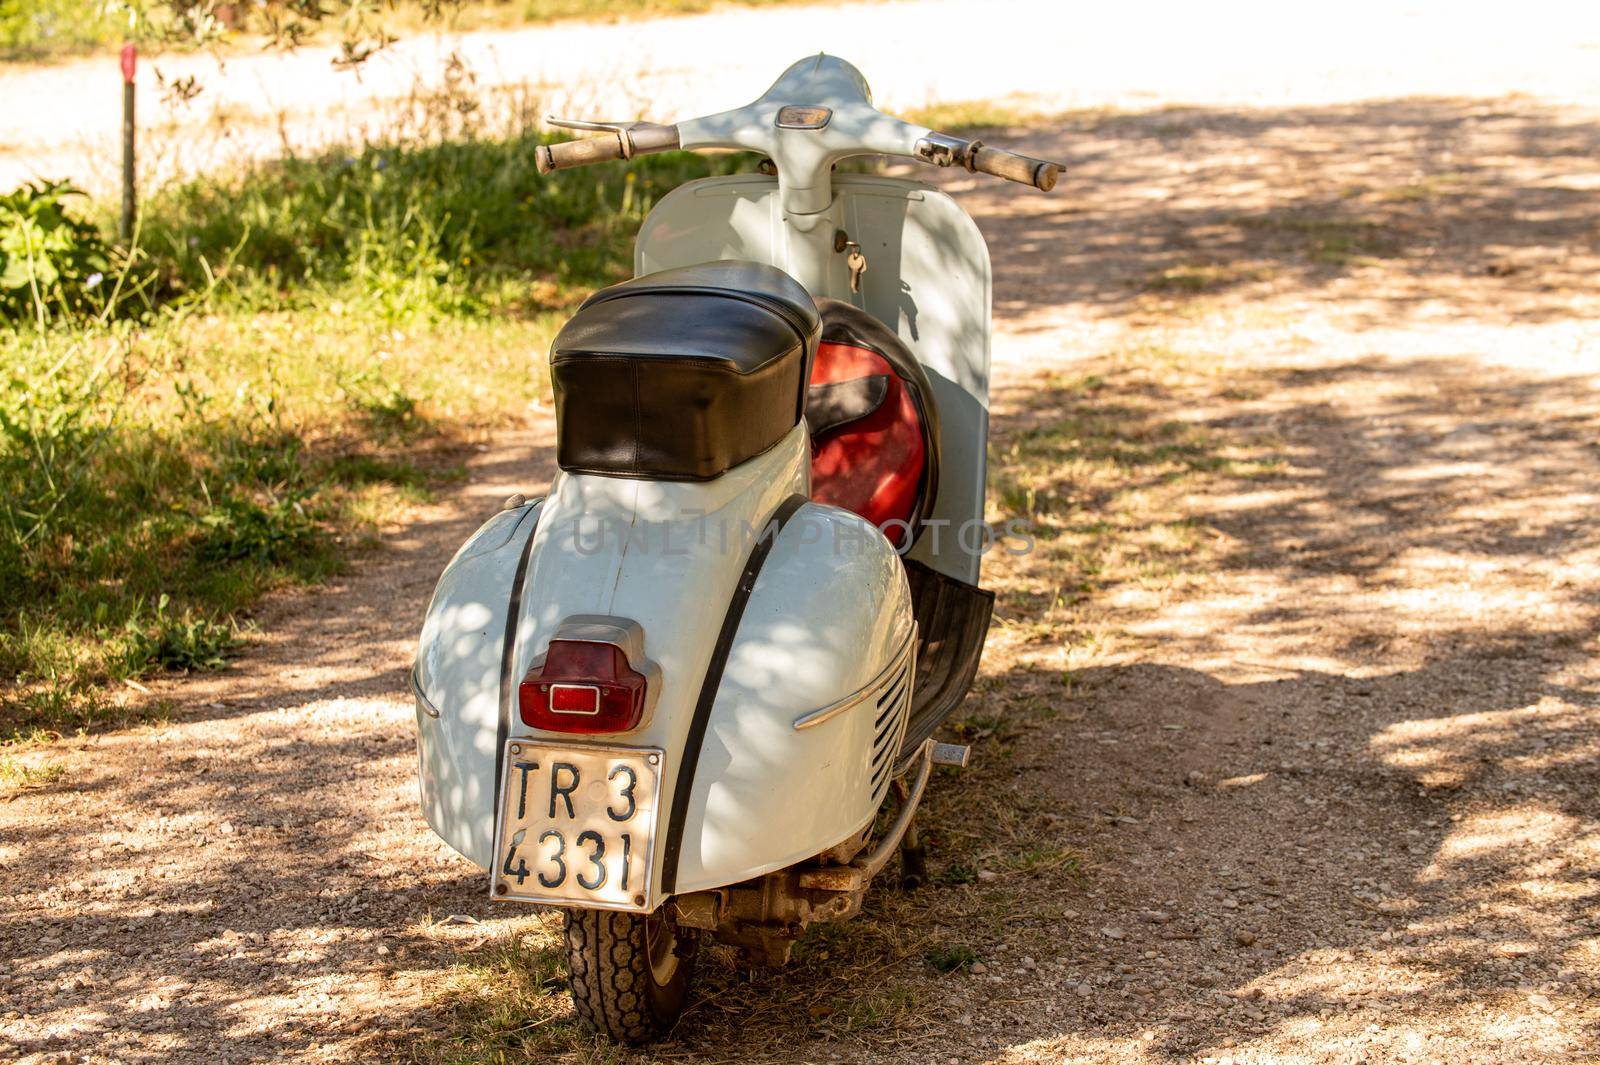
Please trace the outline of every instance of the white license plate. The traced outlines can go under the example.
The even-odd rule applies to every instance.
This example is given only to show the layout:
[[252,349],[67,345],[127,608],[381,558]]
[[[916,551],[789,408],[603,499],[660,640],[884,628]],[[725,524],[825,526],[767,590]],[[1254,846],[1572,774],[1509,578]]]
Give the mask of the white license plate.
[[651,863],[659,797],[662,753],[658,750],[612,747],[573,747],[516,739],[508,741],[496,829],[495,865],[492,870],[491,893],[493,898],[645,912],[650,891]]

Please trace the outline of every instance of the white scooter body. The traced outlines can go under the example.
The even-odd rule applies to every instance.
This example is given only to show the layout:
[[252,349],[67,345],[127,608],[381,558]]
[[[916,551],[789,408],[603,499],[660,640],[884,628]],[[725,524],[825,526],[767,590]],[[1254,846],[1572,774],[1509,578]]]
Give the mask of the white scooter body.
[[[852,512],[805,501],[775,536],[736,627],[698,751],[684,821],[667,824],[703,681],[758,530],[788,498],[809,496],[809,440],[804,421],[775,447],[707,482],[665,482],[560,472],[545,499],[497,514],[466,543],[445,570],[427,612],[414,672],[423,810],[430,825],[452,847],[486,870],[496,864],[496,814],[509,740],[520,736],[575,747],[593,741],[661,751],[660,811],[646,893],[628,908],[650,913],[671,896],[734,884],[800,863],[864,832],[882,805],[891,774],[874,770],[876,754],[899,749],[911,693],[915,627],[905,567],[883,534]],[[751,259],[785,269],[815,295],[854,301],[896,332],[928,370],[940,409],[944,468],[934,513],[943,535],[920,538],[910,556],[953,578],[976,585],[984,542],[962,531],[982,517],[987,406],[990,276],[987,250],[973,222],[943,193],[910,179],[830,175],[832,160],[867,149],[909,154],[923,127],[881,128],[859,74],[843,61],[818,56],[798,63],[760,100],[746,108],[679,126],[683,147],[756,147],[773,157],[783,180],[755,175],[692,182],[664,198],[646,221],[635,252],[637,273],[717,259]],[[593,737],[533,732],[517,716],[514,688],[564,620],[582,614],[628,618],[643,628],[645,655],[659,668],[661,682],[643,726],[626,735]],[[824,144],[813,131],[774,130],[774,113],[784,104],[820,105],[832,110]],[[870,264],[858,294],[835,244],[839,232],[860,245]],[[813,727],[795,727],[807,714],[848,703]],[[891,713],[878,713],[876,695],[898,690]]]
[[[507,736],[541,736],[501,709],[501,685],[509,578],[531,536],[509,674],[520,679],[562,620],[577,614],[631,618],[644,628],[646,654],[660,667],[663,687],[642,730],[605,741],[665,751],[662,795],[672,795],[691,717],[725,611],[754,539],[747,535],[789,495],[806,493],[808,443],[803,424],[777,447],[708,483],[665,483],[557,473],[548,499],[492,518],[447,568],[428,611],[415,678],[427,702],[418,712],[423,809],[430,824],[448,844],[484,868],[492,866],[499,753]],[[761,569],[727,660],[698,760],[676,877],[665,887],[659,878],[669,831],[656,831],[653,884],[641,909],[654,910],[664,896],[734,883],[811,857],[866,827],[883,799],[887,774],[873,787],[870,758],[877,745],[870,700],[813,728],[796,730],[795,721],[852,693],[897,681],[883,666],[898,659],[910,668],[911,606],[900,561],[877,528],[839,508],[806,503],[784,527]],[[589,738],[545,733],[550,742],[580,745]],[[884,725],[888,732],[904,727],[904,707]]]

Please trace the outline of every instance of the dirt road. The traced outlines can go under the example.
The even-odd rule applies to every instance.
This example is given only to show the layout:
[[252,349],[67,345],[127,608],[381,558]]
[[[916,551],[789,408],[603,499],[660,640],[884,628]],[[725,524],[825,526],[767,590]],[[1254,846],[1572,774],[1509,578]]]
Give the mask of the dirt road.
[[[995,248],[999,328],[992,481],[996,514],[1033,513],[1039,549],[988,567],[1000,600],[979,684],[953,730],[976,745],[974,769],[937,780],[929,819],[934,883],[917,894],[879,893],[861,920],[811,937],[790,970],[749,974],[709,951],[695,1006],[659,1057],[673,1061],[1588,1062],[1600,1055],[1600,530],[1594,525],[1600,469],[1600,115],[1531,102],[1420,100],[1274,110],[1207,108],[1072,120],[1004,142],[1060,154],[1073,165],[1054,199],[962,179],[951,183]],[[0,1057],[28,1060],[617,1060],[574,1025],[561,996],[551,918],[490,905],[479,874],[432,839],[417,815],[405,666],[430,583],[462,536],[512,490],[537,490],[552,470],[546,424],[476,457],[470,477],[331,589],[274,602],[257,646],[227,674],[164,686],[184,707],[172,724],[99,736],[63,752],[60,783],[0,799]]]
[[[883,106],[902,109],[931,103],[1015,96],[1045,111],[1104,107],[1149,108],[1168,103],[1284,106],[1418,95],[1495,96],[1512,93],[1600,105],[1600,5],[1573,0],[1526,0],[1515,7],[1473,0],[1442,4],[1349,0],[1333,14],[1265,0],[1066,5],[1050,0],[905,0],[896,3],[724,9],[693,17],[599,25],[574,23],[509,32],[413,35],[352,73],[333,69],[331,48],[227,56],[173,56],[146,65],[141,100],[141,182],[150,189],[172,176],[215,172],[232,164],[412,129],[417,94],[439,90],[446,58],[460,57],[459,82],[487,112],[668,120],[716,111],[757,96],[789,62],[821,50],[862,64]],[[115,55],[53,66],[0,69],[0,191],[26,179],[69,177],[95,192],[113,192],[120,173],[120,84]],[[188,104],[168,99],[152,77],[157,69],[170,85],[192,75],[205,91]]]

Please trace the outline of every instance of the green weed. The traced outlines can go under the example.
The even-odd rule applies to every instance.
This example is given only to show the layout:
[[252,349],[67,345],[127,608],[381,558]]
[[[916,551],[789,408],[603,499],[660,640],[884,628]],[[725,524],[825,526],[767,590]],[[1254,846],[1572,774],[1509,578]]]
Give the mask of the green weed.
[[978,878],[978,872],[975,867],[967,863],[959,861],[953,861],[932,878],[937,883],[948,886],[959,886],[976,882]]
[[975,950],[964,944],[947,944],[934,947],[926,953],[925,958],[934,969],[942,973],[966,972],[979,960]]
[[65,768],[58,764],[33,765],[6,754],[0,752],[0,789],[23,790],[40,787],[59,781],[65,774]]
[[316,552],[322,545],[325,534],[307,514],[304,495],[296,493],[264,503],[232,496],[221,498],[200,519],[202,530],[196,549],[196,559],[204,565],[247,561],[268,565],[289,562]]
[[68,209],[68,202],[85,194],[65,182],[28,183],[0,197],[0,318],[32,318],[40,323],[54,313],[83,309],[91,303],[96,287],[112,288],[105,275],[111,267],[111,250],[95,226]]
[[228,654],[240,643],[236,626],[186,611],[180,616],[170,612],[170,599],[163,594],[149,619],[130,618],[126,625],[126,668],[129,675],[137,675],[153,667],[187,672],[217,670],[226,666]]

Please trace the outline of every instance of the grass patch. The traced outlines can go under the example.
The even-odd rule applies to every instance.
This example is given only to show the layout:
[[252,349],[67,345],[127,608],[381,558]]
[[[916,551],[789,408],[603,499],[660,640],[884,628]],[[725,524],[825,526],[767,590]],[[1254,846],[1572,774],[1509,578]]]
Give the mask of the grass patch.
[[967,972],[979,959],[976,951],[964,944],[947,944],[935,947],[927,952],[925,957],[929,965],[941,973]]
[[[221,178],[201,178],[164,191],[152,200],[143,240],[150,253],[153,290],[165,300],[197,292],[240,309],[315,310],[335,317],[404,325],[504,314],[523,316],[563,308],[592,288],[628,276],[630,241],[659,196],[691,178],[746,168],[746,156],[702,157],[677,153],[642,158],[630,165],[538,175],[533,149],[551,138],[531,130],[498,139],[478,138],[469,127],[466,139],[383,144],[277,161]],[[364,398],[375,415],[404,419],[412,410],[394,381],[375,374]]]
[[1042,113],[1019,100],[994,100],[960,101],[934,104],[908,112],[905,116],[906,120],[945,133],[962,134],[980,131],[1035,126],[1044,117]]
[[[1281,475],[1285,463],[1269,441],[1228,441],[1198,418],[1172,418],[1171,396],[1217,391],[1222,370],[1217,359],[1150,342],[1132,345],[1095,361],[1084,373],[1047,375],[996,422],[989,449],[989,521],[1024,521],[1034,540],[1034,552],[1018,560],[1015,582],[1004,602],[1005,624],[1030,643],[1071,646],[1097,638],[1095,624],[1083,608],[1113,588],[1138,589],[1154,594],[1202,578],[1209,536],[1206,526],[1186,512],[1183,500],[1219,479],[1268,479]],[[1043,721],[1058,713],[1057,701],[1064,688],[1070,691],[1070,673],[1055,671],[1038,691],[1015,690],[1031,702],[1010,707],[1010,713],[954,722],[958,734],[971,741],[1031,722]]]
[[1143,288],[1149,292],[1193,295],[1266,279],[1272,276],[1271,268],[1241,264],[1225,264],[1202,262],[1184,262],[1150,272],[1143,281]]
[[33,765],[0,751],[0,791],[17,791],[47,786],[60,780],[65,774],[64,767],[57,764]]
[[1398,254],[1395,233],[1379,223],[1333,215],[1295,212],[1242,217],[1235,221],[1246,228],[1277,235],[1284,241],[1291,244],[1314,263],[1335,267],[1357,266],[1372,260],[1392,257]]
[[[548,402],[542,353],[565,311],[594,288],[628,276],[630,240],[660,194],[688,179],[744,167],[747,158],[652,157],[629,165],[540,177],[533,166],[534,131],[495,137],[443,126],[416,130],[404,140],[297,157],[154,191],[148,201],[135,254],[117,253],[112,279],[65,270],[51,292],[0,327],[0,663],[0,739],[81,730],[129,719],[108,693],[155,671],[220,669],[241,643],[251,607],[269,590],[328,577],[349,553],[459,468],[453,452],[490,426],[517,422]],[[109,227],[108,204],[90,219]]]
[[565,956],[557,925],[495,938],[489,945],[462,958],[452,969],[441,999],[449,1020],[447,1032],[411,1047],[411,1059],[445,1065],[537,1059],[567,1053],[584,1062],[617,1061],[618,1051],[605,1045],[582,1025],[573,1012],[566,989]]

